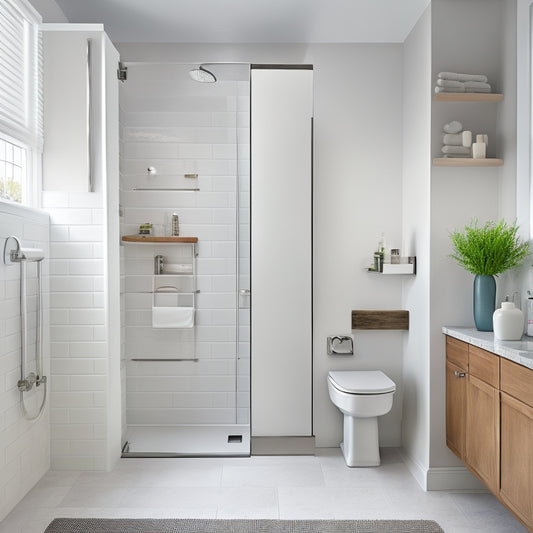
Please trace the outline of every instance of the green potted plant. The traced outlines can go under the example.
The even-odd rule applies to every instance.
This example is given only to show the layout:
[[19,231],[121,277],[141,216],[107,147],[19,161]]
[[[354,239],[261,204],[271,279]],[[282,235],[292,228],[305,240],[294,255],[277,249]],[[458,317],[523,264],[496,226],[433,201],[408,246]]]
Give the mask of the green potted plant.
[[529,254],[529,243],[524,241],[517,235],[519,227],[515,222],[509,226],[503,219],[499,222],[488,221],[482,227],[478,227],[477,219],[473,219],[470,224],[465,227],[463,232],[453,231],[450,235],[454,251],[451,257],[457,261],[459,265],[475,275],[474,282],[474,319],[476,327],[479,331],[493,331],[492,318],[495,308],[496,285],[494,276],[520,265]]

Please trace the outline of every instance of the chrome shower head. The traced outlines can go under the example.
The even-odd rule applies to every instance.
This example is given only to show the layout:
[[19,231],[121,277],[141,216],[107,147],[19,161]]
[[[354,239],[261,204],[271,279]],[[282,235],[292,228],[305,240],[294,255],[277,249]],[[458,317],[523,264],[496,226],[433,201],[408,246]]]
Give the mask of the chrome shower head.
[[200,65],[198,69],[193,69],[189,71],[190,77],[195,81],[203,83],[213,83],[217,81],[217,79],[213,73],[206,69],[201,65]]

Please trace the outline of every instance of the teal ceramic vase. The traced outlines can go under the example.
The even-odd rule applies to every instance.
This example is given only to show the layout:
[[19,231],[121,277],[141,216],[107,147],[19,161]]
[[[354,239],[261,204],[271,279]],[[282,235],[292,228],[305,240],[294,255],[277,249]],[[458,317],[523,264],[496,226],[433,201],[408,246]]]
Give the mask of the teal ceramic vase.
[[496,284],[494,277],[487,275],[476,275],[474,280],[473,289],[473,305],[474,321],[478,331],[485,331],[489,332],[493,331],[493,314],[495,310]]

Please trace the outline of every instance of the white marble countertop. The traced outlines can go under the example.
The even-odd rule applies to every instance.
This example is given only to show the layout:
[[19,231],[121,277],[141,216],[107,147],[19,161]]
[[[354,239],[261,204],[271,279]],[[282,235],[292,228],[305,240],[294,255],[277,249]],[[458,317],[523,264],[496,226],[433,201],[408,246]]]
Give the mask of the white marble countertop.
[[444,326],[441,331],[445,334],[498,355],[529,368],[533,370],[533,337],[529,337],[524,335],[520,341],[505,341],[495,340],[493,332],[481,332],[474,328],[461,327],[457,326]]

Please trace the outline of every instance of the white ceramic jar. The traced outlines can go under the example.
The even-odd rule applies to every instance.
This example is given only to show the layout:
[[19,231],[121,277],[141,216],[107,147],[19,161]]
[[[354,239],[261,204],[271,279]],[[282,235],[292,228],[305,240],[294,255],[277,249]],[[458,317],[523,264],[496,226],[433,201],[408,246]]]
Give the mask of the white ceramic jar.
[[515,307],[514,302],[502,302],[502,306],[493,313],[493,327],[495,340],[505,340],[509,341],[516,340],[520,340],[524,331],[524,316],[521,310]]

